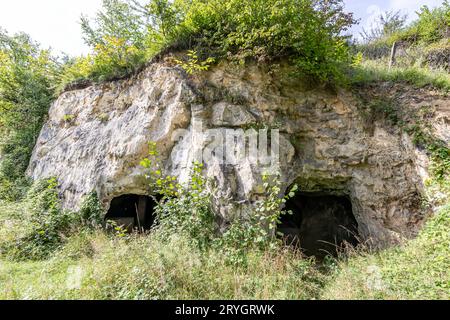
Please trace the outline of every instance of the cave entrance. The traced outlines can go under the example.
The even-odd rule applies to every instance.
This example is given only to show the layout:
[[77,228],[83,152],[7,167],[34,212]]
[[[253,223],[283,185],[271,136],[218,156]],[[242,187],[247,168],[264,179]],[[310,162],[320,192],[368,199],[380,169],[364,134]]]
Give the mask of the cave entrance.
[[302,250],[305,255],[319,258],[323,258],[328,255],[336,256],[341,249],[348,243],[355,247],[358,243],[358,225],[352,211],[352,207],[350,199],[345,196],[338,196],[321,193],[299,193],[294,197],[287,201],[286,206],[286,210],[291,210],[294,214],[282,216],[278,231],[283,235],[283,239],[286,244],[294,246]]
[[146,231],[151,229],[155,222],[155,215],[154,210],[157,204],[153,198],[148,196],[136,195],[130,194],[132,195],[124,195],[114,198],[111,202],[110,208],[105,217],[105,221],[112,221],[116,222],[118,226],[121,226],[128,231],[132,231],[137,228],[140,231]]

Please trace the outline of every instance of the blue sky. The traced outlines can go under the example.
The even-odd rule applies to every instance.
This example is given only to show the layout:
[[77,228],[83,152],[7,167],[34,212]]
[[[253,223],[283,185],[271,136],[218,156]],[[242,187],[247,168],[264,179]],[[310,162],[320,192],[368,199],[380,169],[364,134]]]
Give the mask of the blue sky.
[[417,16],[415,12],[418,11],[421,6],[426,5],[430,7],[438,6],[443,3],[443,0],[344,0],[347,11],[354,12],[356,17],[361,20],[359,24],[352,29],[352,33],[357,34],[362,30],[362,28],[368,29],[372,26],[379,15],[385,11],[392,10],[396,11],[399,10],[408,15],[408,20],[414,20]]
[[[45,47],[51,47],[57,52],[65,52],[72,55],[84,54],[89,50],[83,42],[79,24],[79,18],[82,13],[93,15],[100,8],[101,0],[0,0],[0,26],[11,32],[23,31],[28,33]],[[351,32],[358,34],[362,27],[368,28],[373,22],[375,17],[387,10],[401,10],[409,15],[411,19],[415,16],[414,12],[424,5],[432,7],[442,4],[443,0],[345,0],[347,10],[355,13],[356,17],[361,19],[360,25],[353,28]]]

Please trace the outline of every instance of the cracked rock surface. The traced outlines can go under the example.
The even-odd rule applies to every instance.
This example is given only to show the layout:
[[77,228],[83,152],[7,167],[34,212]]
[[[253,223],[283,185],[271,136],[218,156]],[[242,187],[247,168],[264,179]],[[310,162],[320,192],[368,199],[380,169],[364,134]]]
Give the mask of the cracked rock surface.
[[[33,180],[57,175],[64,205],[68,209],[77,209],[83,196],[96,190],[106,209],[113,198],[126,194],[145,194],[149,192],[139,162],[148,155],[148,141],[154,141],[168,172],[185,182],[196,155],[211,147],[212,136],[234,130],[257,132],[262,129],[278,129],[281,179],[285,189],[296,182],[303,192],[324,192],[331,195],[347,195],[350,199],[361,237],[382,246],[416,234],[424,217],[420,204],[424,181],[427,177],[428,158],[414,147],[409,136],[398,130],[390,130],[374,122],[370,131],[358,111],[358,102],[351,93],[344,91],[334,92],[321,88],[315,88],[291,79],[273,76],[262,67],[252,66],[241,69],[222,63],[206,72],[188,78],[178,67],[159,61],[132,78],[63,93],[52,106],[35,148],[28,171]],[[256,200],[263,196],[262,174],[268,169],[256,163],[247,152],[238,161],[227,163],[220,162],[220,154],[216,153],[205,166],[205,173],[214,180],[218,188],[214,195],[214,208],[223,221],[248,212]],[[435,116],[439,121],[437,131],[448,140],[449,122],[444,112],[437,112]],[[194,129],[200,124],[204,134],[199,134]],[[219,140],[218,148],[227,143]],[[183,139],[177,139],[178,133],[183,133]]]

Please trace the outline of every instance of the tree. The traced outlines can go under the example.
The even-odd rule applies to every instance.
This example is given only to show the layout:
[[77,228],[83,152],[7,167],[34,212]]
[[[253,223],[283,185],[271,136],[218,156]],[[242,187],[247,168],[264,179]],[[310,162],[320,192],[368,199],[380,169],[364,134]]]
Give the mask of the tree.
[[[90,77],[96,80],[109,80],[122,77],[135,70],[145,63],[146,55],[147,24],[142,15],[126,2],[119,0],[103,0],[103,10],[98,12],[95,18],[92,22],[86,16],[82,16],[81,20],[81,24],[84,40],[93,50],[93,56],[88,58],[93,60]],[[81,66],[87,62],[78,61]]]
[[402,15],[400,10],[398,11],[387,11],[381,14],[376,21],[376,26],[368,31],[364,29],[361,33],[364,42],[368,43],[377,40],[390,36],[397,32],[401,31],[405,26],[407,19],[407,15]]
[[25,180],[24,173],[27,167],[30,156],[53,98],[53,89],[61,66],[51,55],[50,51],[41,49],[37,43],[33,42],[29,36],[22,33],[10,37],[4,30],[0,29],[0,123],[1,145],[0,152],[2,156],[0,167],[0,198],[13,199],[19,197]]
[[[210,58],[235,60],[243,63],[250,59],[269,62],[281,59],[289,59],[302,75],[311,76],[324,82],[333,82],[342,77],[343,72],[342,68],[350,61],[346,36],[341,35],[355,22],[352,14],[344,12],[343,0],[152,0],[148,0],[144,3],[139,0],[103,0],[103,8],[91,22],[87,17],[82,17],[82,28],[86,42],[93,48],[92,61],[89,77],[96,81],[116,79],[127,75],[139,69],[151,57],[168,48],[176,50],[191,50],[197,52],[201,61]],[[78,65],[86,67],[90,64],[79,60]],[[78,73],[72,68],[71,73],[78,75],[84,73]]]

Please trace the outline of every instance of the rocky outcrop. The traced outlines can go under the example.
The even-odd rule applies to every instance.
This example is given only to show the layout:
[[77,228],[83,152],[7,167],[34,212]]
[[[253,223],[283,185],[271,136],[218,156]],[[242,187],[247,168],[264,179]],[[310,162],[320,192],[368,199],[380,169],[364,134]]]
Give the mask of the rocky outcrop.
[[[58,175],[64,206],[76,210],[83,195],[95,190],[107,209],[113,198],[126,194],[148,194],[149,190],[139,163],[148,153],[148,141],[155,141],[168,173],[178,176],[181,181],[187,180],[192,161],[201,155],[206,164],[205,173],[215,181],[218,188],[214,195],[214,210],[226,221],[237,215],[249,213],[254,202],[264,195],[261,176],[264,172],[275,167],[279,169],[284,189],[296,182],[303,192],[321,192],[331,195],[347,195],[350,199],[361,237],[382,245],[416,234],[424,217],[420,205],[423,181],[427,178],[427,157],[414,147],[408,135],[375,123],[373,131],[368,129],[358,110],[358,101],[347,91],[335,93],[323,88],[314,88],[287,77],[277,77],[264,68],[255,66],[239,68],[224,64],[194,77],[187,77],[181,69],[166,62],[153,64],[139,74],[129,79],[67,92],[61,95],[51,107],[49,118],[43,129],[34,151],[28,173],[34,179]],[[248,151],[238,155],[242,132],[250,142],[265,136],[279,162],[258,162],[254,153]],[[448,133],[448,122],[443,121],[444,131]],[[235,143],[229,144],[229,135]]]

